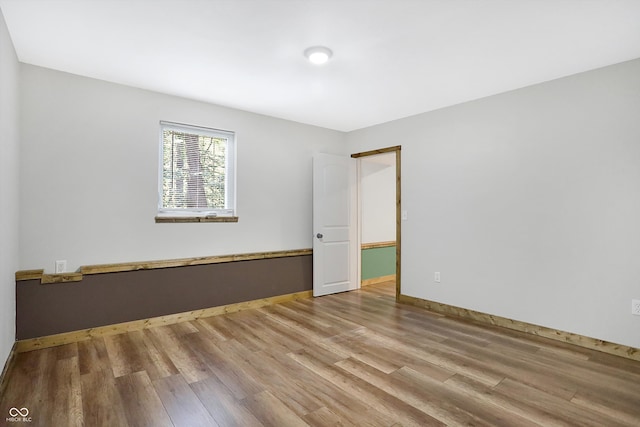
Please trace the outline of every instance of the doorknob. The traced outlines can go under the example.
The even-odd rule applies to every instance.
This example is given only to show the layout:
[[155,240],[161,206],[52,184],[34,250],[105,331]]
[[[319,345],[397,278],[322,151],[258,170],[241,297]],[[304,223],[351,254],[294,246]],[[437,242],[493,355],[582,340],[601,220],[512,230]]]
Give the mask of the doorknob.
[[323,238],[323,234],[321,233],[317,233],[316,237],[319,239]]

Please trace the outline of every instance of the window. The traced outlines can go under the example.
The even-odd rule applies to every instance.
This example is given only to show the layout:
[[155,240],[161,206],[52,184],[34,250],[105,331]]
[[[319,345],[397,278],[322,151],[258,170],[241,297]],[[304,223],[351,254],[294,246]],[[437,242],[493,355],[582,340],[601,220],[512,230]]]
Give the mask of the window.
[[157,222],[189,222],[189,220],[200,222],[210,221],[225,221],[235,217],[235,136],[233,132],[167,122],[160,122],[161,130],[161,150],[159,187],[159,201]]

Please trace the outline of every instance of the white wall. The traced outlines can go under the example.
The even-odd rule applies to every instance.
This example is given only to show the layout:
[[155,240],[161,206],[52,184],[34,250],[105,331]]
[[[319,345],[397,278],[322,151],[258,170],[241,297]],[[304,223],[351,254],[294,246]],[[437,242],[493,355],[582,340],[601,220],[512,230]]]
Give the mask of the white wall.
[[[311,247],[311,157],[314,151],[351,153],[398,144],[402,145],[403,207],[410,217],[403,225],[403,293],[640,348],[640,317],[630,315],[630,300],[640,295],[640,59],[346,134],[21,64],[20,227],[20,269],[45,268],[50,272],[56,259],[67,259],[71,270],[86,264],[184,257]],[[238,224],[155,224],[159,119],[236,130],[238,141]],[[2,281],[11,292],[7,306],[12,314],[16,211],[2,209]],[[3,112],[9,99],[3,95],[2,129],[16,137],[3,139],[2,182],[15,182],[17,131],[11,124],[16,118]],[[7,62],[3,51],[1,89],[15,87],[15,58]],[[440,285],[432,281],[434,270],[443,273]],[[8,41],[3,28],[3,50]]]
[[15,341],[15,272],[18,268],[18,247],[19,243],[18,232],[19,221],[18,210],[18,175],[19,109],[18,100],[19,66],[12,42],[8,33],[4,18],[0,10],[0,171],[0,327],[0,371]]
[[370,243],[396,240],[395,228],[396,220],[396,201],[395,190],[396,184],[395,161],[395,153],[387,153],[378,155],[360,158],[360,183],[361,217],[361,243]]
[[[402,203],[409,216],[402,229],[402,293],[640,348],[640,317],[631,315],[631,298],[640,298],[640,59],[350,133],[347,138],[350,153],[397,144],[402,145]],[[433,272],[442,272],[442,284],[433,283]]]
[[[52,272],[55,259],[66,259],[71,271],[82,265],[307,248],[312,246],[312,154],[317,151],[340,153],[344,148],[345,134],[338,132],[142,90],[22,64],[21,85],[21,242],[21,269],[42,268]],[[237,142],[237,199],[238,223],[154,224],[157,205],[159,132],[160,119],[236,131]]]

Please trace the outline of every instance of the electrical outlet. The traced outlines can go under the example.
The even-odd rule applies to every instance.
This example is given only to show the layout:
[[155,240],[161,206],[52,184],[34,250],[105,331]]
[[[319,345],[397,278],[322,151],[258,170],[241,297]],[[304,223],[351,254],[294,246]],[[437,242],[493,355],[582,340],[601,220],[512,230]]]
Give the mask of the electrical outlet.
[[56,260],[55,263],[55,273],[57,274],[64,273],[66,270],[67,265],[67,261],[65,260]]
[[632,314],[635,315],[640,315],[640,300],[633,299],[632,302]]
[[435,282],[440,283],[441,281],[441,277],[440,272],[435,272],[434,275],[434,280]]

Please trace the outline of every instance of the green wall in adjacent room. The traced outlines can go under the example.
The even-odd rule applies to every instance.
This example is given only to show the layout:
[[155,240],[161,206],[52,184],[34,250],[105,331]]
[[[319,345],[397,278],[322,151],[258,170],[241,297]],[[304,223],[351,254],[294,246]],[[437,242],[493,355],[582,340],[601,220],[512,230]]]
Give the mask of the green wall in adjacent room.
[[396,250],[395,246],[386,247],[363,249],[361,254],[362,276],[362,280],[396,274]]

